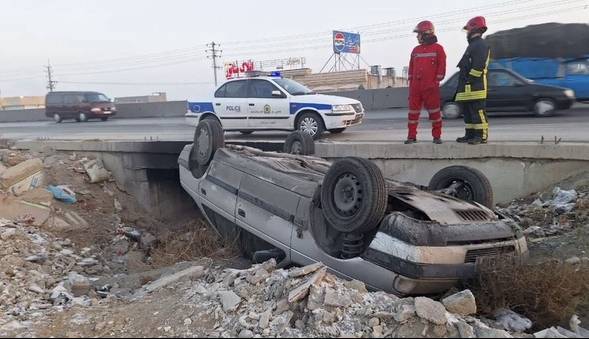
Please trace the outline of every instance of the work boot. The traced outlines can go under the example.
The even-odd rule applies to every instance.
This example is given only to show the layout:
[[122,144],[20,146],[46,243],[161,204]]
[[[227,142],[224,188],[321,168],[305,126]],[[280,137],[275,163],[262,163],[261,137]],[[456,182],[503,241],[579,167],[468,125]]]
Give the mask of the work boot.
[[434,138],[433,141],[434,144],[442,144],[443,142],[441,138]]
[[469,138],[465,135],[465,136],[457,138],[456,141],[456,142],[461,143],[467,143],[469,142]]
[[408,138],[404,143],[405,144],[412,144],[417,143],[417,140],[412,138]]
[[477,136],[476,136],[469,140],[468,139],[468,144],[471,145],[478,145],[484,143],[483,139],[481,137]]

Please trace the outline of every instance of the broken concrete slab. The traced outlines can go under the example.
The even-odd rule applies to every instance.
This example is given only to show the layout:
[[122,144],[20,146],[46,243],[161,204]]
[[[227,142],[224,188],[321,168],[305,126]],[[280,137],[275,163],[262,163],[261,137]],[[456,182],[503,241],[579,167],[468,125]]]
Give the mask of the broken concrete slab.
[[496,320],[505,330],[514,332],[518,332],[522,333],[531,328],[533,324],[532,321],[510,310],[506,309],[498,309],[494,315]]
[[84,168],[90,179],[90,183],[98,183],[109,180],[110,173],[103,167],[101,163],[94,159],[95,160],[88,160],[81,162]]
[[217,293],[219,297],[224,311],[227,312],[235,311],[241,302],[241,298],[232,291],[221,291]]
[[[42,159],[32,159],[23,162],[15,166],[9,168],[4,171],[0,177],[0,189],[7,191],[10,191],[10,188],[18,184],[23,181],[26,181],[30,186],[34,180],[40,186],[40,181],[35,180],[31,179],[41,173],[42,176],[43,164]],[[22,185],[18,185],[14,190],[22,190],[26,183]]]
[[80,297],[88,294],[91,290],[92,286],[89,279],[75,272],[70,272],[68,276],[67,285],[69,286],[70,290],[74,297]]
[[421,318],[429,321],[435,324],[440,325],[444,325],[447,323],[446,310],[444,306],[440,303],[431,299],[424,297],[416,297],[415,300],[415,307],[417,315]]
[[477,310],[476,301],[474,296],[470,290],[465,290],[455,294],[443,299],[442,302],[445,307],[449,312],[465,316],[476,314]]
[[311,286],[320,282],[325,276],[327,272],[327,268],[324,267],[319,270],[313,274],[313,275],[300,285],[291,291],[288,296],[288,302],[291,303],[297,302],[303,300],[308,294],[309,290]]
[[294,278],[303,276],[308,275],[315,272],[321,268],[324,267],[323,263],[319,262],[312,264],[304,267],[296,268],[289,272],[289,277]]
[[189,277],[192,279],[197,279],[203,276],[205,272],[204,267],[200,266],[194,266],[187,269],[181,271],[174,274],[162,277],[159,279],[144,286],[144,290],[149,293],[150,293],[161,288],[178,281],[181,279]]

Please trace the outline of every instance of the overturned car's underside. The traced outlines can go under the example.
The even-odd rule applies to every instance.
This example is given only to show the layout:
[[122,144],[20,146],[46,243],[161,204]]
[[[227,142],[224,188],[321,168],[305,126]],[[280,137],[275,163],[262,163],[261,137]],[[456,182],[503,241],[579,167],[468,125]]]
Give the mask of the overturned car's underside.
[[257,240],[250,243],[249,252],[278,248],[283,262],[303,265],[321,261],[337,274],[366,282],[369,286],[399,294],[428,294],[441,292],[453,286],[458,280],[473,277],[479,260],[489,257],[506,256],[517,259],[528,253],[525,239],[513,221],[502,217],[480,203],[460,199],[456,196],[489,204],[490,186],[480,172],[464,167],[453,167],[440,174],[436,188],[449,194],[425,190],[421,187],[386,179],[375,164],[362,158],[343,158],[332,163],[315,157],[282,153],[271,153],[240,146],[224,145],[214,124],[197,127],[194,145],[187,145],[179,157],[181,184],[197,203],[211,224],[223,235],[235,238],[237,229]]

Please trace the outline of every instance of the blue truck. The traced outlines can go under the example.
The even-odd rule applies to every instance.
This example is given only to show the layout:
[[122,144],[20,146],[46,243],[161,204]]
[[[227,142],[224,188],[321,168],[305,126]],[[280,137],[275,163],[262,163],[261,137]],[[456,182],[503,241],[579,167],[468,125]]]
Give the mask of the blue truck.
[[489,35],[486,39],[491,48],[492,61],[490,68],[505,68],[513,71],[535,82],[542,84],[558,86],[572,89],[578,101],[589,101],[589,25],[583,24],[569,24],[548,23],[501,31]]
[[516,72],[525,77],[538,83],[569,88],[573,90],[578,101],[589,101],[589,55],[576,58],[502,58],[493,60],[491,67],[498,68],[506,68]]

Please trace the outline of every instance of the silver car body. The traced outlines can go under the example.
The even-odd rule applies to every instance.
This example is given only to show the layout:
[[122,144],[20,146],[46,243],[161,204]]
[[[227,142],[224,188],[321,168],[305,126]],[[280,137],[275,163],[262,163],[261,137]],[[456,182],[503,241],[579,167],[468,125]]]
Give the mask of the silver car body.
[[322,262],[333,272],[343,277],[363,281],[370,287],[401,295],[431,294],[445,291],[462,279],[474,276],[478,260],[486,256],[507,254],[519,257],[527,255],[527,245],[525,239],[511,220],[501,218],[492,211],[478,204],[462,201],[446,195],[424,191],[410,184],[387,181],[390,199],[401,201],[424,213],[430,221],[418,220],[409,215],[395,211],[388,212],[363,255],[349,259],[343,259],[329,254],[321,240],[325,221],[317,204],[318,195],[323,178],[331,163],[320,158],[267,152],[240,146],[227,146],[217,151],[210,165],[202,177],[196,178],[189,169],[191,145],[186,145],[179,158],[180,178],[183,187],[195,201],[210,223],[222,234],[224,226],[234,224],[284,251],[289,262],[300,265]]

